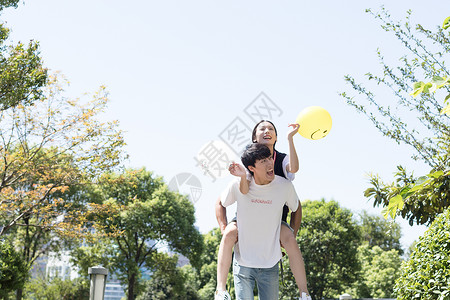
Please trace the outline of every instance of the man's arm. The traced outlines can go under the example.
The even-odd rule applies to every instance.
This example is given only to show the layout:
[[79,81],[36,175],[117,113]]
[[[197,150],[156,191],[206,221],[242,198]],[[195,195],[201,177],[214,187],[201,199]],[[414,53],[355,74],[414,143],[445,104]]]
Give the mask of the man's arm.
[[229,167],[229,172],[233,175],[237,177],[240,177],[240,182],[239,189],[242,194],[247,194],[249,191],[249,183],[247,179],[247,174],[244,167],[237,163],[231,163]]
[[291,212],[290,226],[294,231],[294,236],[297,236],[297,234],[301,224],[302,214],[302,209],[301,202],[299,201],[297,210],[295,212]]
[[218,222],[219,226],[220,229],[222,234],[226,227],[228,223],[227,224],[226,208],[222,205],[220,196],[216,202],[215,208],[216,218]]

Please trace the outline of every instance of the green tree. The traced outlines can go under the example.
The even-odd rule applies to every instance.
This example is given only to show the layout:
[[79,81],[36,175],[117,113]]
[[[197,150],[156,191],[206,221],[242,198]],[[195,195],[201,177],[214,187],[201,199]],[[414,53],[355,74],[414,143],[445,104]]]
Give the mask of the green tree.
[[450,287],[449,283],[450,273],[450,209],[446,209],[443,213],[439,215],[424,234],[419,240],[410,258],[402,267],[401,274],[396,283],[395,290],[397,294],[397,299],[403,300],[410,299],[431,299],[444,300],[450,298]]
[[[430,224],[438,214],[450,205],[450,173],[449,169],[450,126],[450,114],[441,114],[444,105],[434,94],[421,93],[414,97],[410,96],[413,85],[425,77],[448,77],[450,74],[445,62],[450,51],[449,32],[440,27],[433,31],[425,28],[420,24],[412,25],[410,19],[411,11],[409,11],[404,23],[393,20],[387,10],[382,8],[380,12],[367,11],[380,21],[382,29],[394,35],[402,45],[405,53],[399,60],[399,66],[389,66],[380,50],[377,51],[383,73],[376,75],[371,72],[366,74],[368,81],[364,84],[357,82],[350,74],[344,78],[360,96],[354,96],[344,92],[340,95],[359,112],[365,114],[382,134],[398,143],[409,146],[412,151],[412,158],[423,162],[430,167],[429,175],[417,177],[398,165],[394,183],[384,183],[376,174],[371,177],[371,187],[365,191],[365,196],[374,200],[374,206],[384,206],[384,215],[394,217],[398,215],[408,220],[411,225],[415,222],[419,224]],[[367,87],[372,82],[380,96],[376,97],[376,93]],[[392,94],[392,98],[386,97],[386,92]],[[449,85],[442,87],[449,92]]]
[[[360,268],[357,258],[357,248],[361,240],[359,229],[352,217],[352,213],[348,210],[340,207],[338,203],[334,201],[325,202],[323,199],[320,201],[307,201],[302,203],[303,216],[302,219],[302,225],[297,239],[304,258],[306,271],[308,282],[308,289],[313,299],[331,298],[336,297],[346,291],[353,283]],[[289,271],[285,276],[286,282],[291,283],[286,287],[282,286],[280,290],[284,298],[282,299],[291,299],[297,296],[298,290],[291,272]],[[284,267],[285,270],[289,270],[287,262],[285,260]]]
[[[220,242],[222,237],[221,233],[219,228],[215,228],[204,235],[204,251],[201,257],[202,265],[200,269],[199,276],[199,293],[202,299],[213,299],[216,288],[217,272],[217,260]],[[229,279],[232,280],[232,273],[229,273]],[[232,282],[227,288],[231,288]],[[234,291],[234,285],[233,288]]]
[[406,253],[406,257],[409,259],[413,252],[416,248],[417,243],[418,243],[416,239],[415,242],[414,240],[412,244],[411,242],[411,244],[408,248]]
[[[29,105],[20,104],[0,112],[0,197],[0,235],[21,248],[23,257],[30,266],[37,257],[54,246],[62,245],[61,240],[55,240],[55,236],[71,238],[89,232],[83,229],[89,214],[94,212],[93,208],[84,206],[88,198],[82,197],[75,187],[94,182],[102,172],[113,169],[122,162],[122,155],[123,138],[116,122],[102,123],[97,116],[105,110],[108,99],[103,87],[91,100],[83,104],[64,97],[62,87],[55,76],[47,85],[44,96]],[[21,288],[17,292],[17,299],[21,299]]]
[[[5,45],[9,34],[9,30],[0,23],[0,111],[13,107],[19,104],[29,105],[42,96],[42,89],[45,85],[47,81],[47,70],[43,67],[39,49],[39,43],[35,41],[30,41],[27,46],[20,42],[16,45]],[[17,8],[18,0],[2,0],[0,3],[0,13],[4,8],[11,7]]]
[[1,11],[5,8],[12,7],[16,8],[19,1],[20,0],[1,0],[0,3],[0,11]]
[[[76,189],[71,188],[68,192],[61,193],[56,192],[48,196],[48,204],[59,202],[60,197],[64,197],[65,205],[60,205],[54,206],[52,212],[38,210],[33,214],[26,214],[18,224],[11,227],[3,237],[8,243],[13,244],[20,253],[22,258],[30,269],[38,258],[51,252],[58,253],[73,244],[73,239],[64,238],[64,235],[60,236],[56,235],[53,227],[45,224],[58,221],[59,216],[64,214],[68,215],[74,210],[79,210],[82,203],[74,199],[74,194]],[[22,289],[17,289],[16,293],[19,300],[22,294]],[[78,226],[74,222],[73,226]],[[46,207],[52,207],[51,205]]]
[[0,299],[8,299],[9,293],[17,289],[22,288],[28,276],[28,265],[23,259],[19,252],[14,249],[13,245],[4,241],[0,240]]
[[[213,299],[216,288],[217,278],[217,259],[219,247],[222,236],[219,228],[215,228],[203,235],[204,245],[204,249],[200,259],[201,267],[196,270],[190,266],[183,266],[184,272],[191,275],[187,277],[187,284],[197,289],[199,298],[203,300]],[[230,294],[233,300],[235,295],[234,288],[234,284],[232,271],[231,268],[228,275],[227,286]]]
[[395,297],[394,290],[395,280],[399,277],[402,260],[397,250],[384,250],[377,246],[372,247],[367,243],[365,243],[358,247],[358,260],[361,265],[361,270],[359,274],[359,278],[355,285],[355,296],[361,298],[391,298]]
[[103,233],[112,234],[119,230],[120,234],[113,237],[114,268],[120,280],[127,285],[128,300],[135,299],[140,291],[140,281],[141,269],[145,267],[150,270],[157,268],[158,258],[158,250],[164,243],[170,249],[186,256],[194,267],[198,268],[200,264],[199,260],[203,245],[202,236],[194,226],[195,220],[193,205],[185,196],[169,191],[167,186],[160,177],[156,177],[144,169],[138,170],[126,170],[120,174],[108,173],[103,175],[99,184],[91,194],[91,198],[112,208],[111,213],[98,216],[95,221],[103,226]]
[[53,279],[37,277],[26,283],[24,295],[25,300],[43,299],[50,300],[82,300],[89,299],[89,282],[79,278],[72,280],[66,279],[64,280],[58,277],[52,278]]
[[[422,93],[433,93],[437,90],[447,88],[447,93],[450,85],[450,78],[437,76],[433,76],[430,82],[425,83],[421,81],[414,83],[414,89],[411,94],[414,97],[416,97]],[[450,115],[450,92],[444,99],[446,106],[441,110],[441,114],[445,114]],[[447,17],[444,21],[442,27],[443,30],[446,30],[450,28],[450,17]],[[444,43],[449,44],[448,39]]]
[[[29,268],[39,255],[62,243],[55,243],[54,234],[77,233],[87,214],[81,214],[75,210],[74,204],[61,196],[69,187],[90,182],[99,174],[119,164],[122,157],[123,138],[117,128],[117,122],[101,123],[95,118],[106,108],[107,94],[103,87],[89,103],[82,105],[61,95],[63,90],[55,76],[49,79],[47,69],[43,67],[38,42],[30,41],[27,45],[19,42],[15,45],[7,44],[9,29],[0,23],[0,208],[0,236],[21,249],[21,255]],[[18,0],[1,0],[0,11],[8,7],[17,7]],[[21,299],[22,288],[17,288],[17,299]]]
[[70,261],[73,265],[78,267],[80,275],[85,278],[90,278],[88,273],[89,267],[96,266],[100,265],[109,270],[109,273],[113,268],[113,263],[112,258],[115,252],[111,249],[115,246],[110,239],[98,237],[93,239],[85,240],[78,240],[78,243],[74,243],[70,245]]
[[[93,182],[100,174],[117,166],[122,162],[123,156],[122,146],[124,145],[123,138],[117,122],[99,122],[98,115],[104,111],[108,100],[106,91],[102,87],[99,92],[93,95],[93,99],[84,104],[64,97],[62,87],[54,77],[47,87],[46,96],[34,102],[32,106],[19,105],[4,111],[0,115],[0,183],[0,236],[6,234],[13,226],[22,226],[25,219],[39,223],[27,224],[31,226],[51,228],[61,234],[76,232],[70,221],[84,221],[81,214],[72,215],[66,214],[63,221],[55,222],[55,218],[62,215],[61,210],[66,213],[69,203],[65,203],[63,197],[56,197],[68,191],[69,187]],[[39,218],[28,218],[39,214]]]
[[401,255],[403,254],[403,250],[401,246],[400,240],[401,236],[401,226],[393,221],[388,221],[380,216],[374,215],[370,215],[364,210],[359,216],[359,225],[361,232],[362,240],[368,243],[369,247],[379,246],[383,251],[396,250]]
[[[27,216],[21,224],[21,226],[14,226],[4,237],[5,241],[15,246],[23,261],[27,267],[27,270],[31,269],[37,258],[44,254],[48,253],[48,251],[58,251],[62,245],[61,241],[58,241],[52,238],[50,229],[33,226],[27,226],[31,223],[28,216]],[[15,289],[16,293],[16,299],[22,299],[23,284]],[[28,280],[28,276],[23,278],[24,283]]]
[[161,255],[159,260],[158,269],[152,274],[152,278],[147,283],[144,292],[135,299],[140,300],[163,300],[167,299],[182,300],[186,299],[193,300],[199,299],[197,292],[192,286],[186,284],[188,274],[184,273],[182,269],[177,267],[178,256],[169,257],[166,255]]

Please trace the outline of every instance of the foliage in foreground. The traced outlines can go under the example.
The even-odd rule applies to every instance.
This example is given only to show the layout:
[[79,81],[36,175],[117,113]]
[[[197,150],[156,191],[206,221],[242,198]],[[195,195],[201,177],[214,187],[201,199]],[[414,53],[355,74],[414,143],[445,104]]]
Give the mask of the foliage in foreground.
[[[428,165],[431,171],[425,176],[416,177],[401,166],[397,166],[398,171],[395,175],[395,181],[387,184],[376,175],[371,176],[371,187],[365,191],[365,196],[373,200],[374,206],[381,206],[385,208],[384,215],[394,217],[398,215],[408,220],[410,224],[430,224],[438,214],[450,205],[450,158],[449,154],[450,140],[450,115],[445,113],[444,103],[438,94],[423,92],[426,84],[421,85],[419,81],[428,78],[442,78],[436,85],[445,90],[450,91],[443,79],[450,76],[446,63],[450,50],[450,32],[441,27],[434,30],[428,29],[419,24],[413,26],[410,19],[411,11],[409,11],[405,22],[398,22],[392,19],[388,11],[382,7],[380,12],[367,11],[380,21],[382,29],[391,34],[400,42],[404,54],[400,58],[397,66],[390,66],[379,49],[378,56],[381,67],[381,74],[367,73],[367,81],[363,84],[348,74],[345,79],[359,95],[353,96],[345,92],[341,93],[346,102],[368,118],[382,134],[399,144],[404,144],[412,150],[412,158]],[[392,96],[386,97],[386,93]]]
[[54,300],[84,300],[89,299],[89,282],[80,277],[74,280],[65,279],[65,280],[58,277],[52,278],[42,278],[38,277],[28,282],[25,287],[25,292],[24,299],[27,300],[41,299]]
[[402,300],[419,299],[431,299],[442,300],[450,298],[450,209],[448,209],[436,219],[425,233],[419,240],[410,258],[402,267],[401,275],[396,283],[395,289],[398,299]]
[[19,252],[17,252],[11,244],[4,241],[0,240],[0,298],[6,298],[10,292],[23,287],[24,283],[28,276],[28,268],[26,263],[21,256]]

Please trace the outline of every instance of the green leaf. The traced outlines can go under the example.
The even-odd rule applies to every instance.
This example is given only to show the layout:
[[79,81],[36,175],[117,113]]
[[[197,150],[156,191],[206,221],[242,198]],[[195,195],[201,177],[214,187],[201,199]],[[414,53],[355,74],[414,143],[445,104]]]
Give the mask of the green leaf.
[[422,185],[427,181],[429,180],[429,177],[427,176],[421,176],[416,180],[415,185]]
[[450,97],[450,94],[448,94],[444,100],[445,102],[449,101]]
[[423,92],[423,87],[424,89],[425,83],[421,81],[413,84],[413,90],[410,94],[411,96],[416,97],[421,93]]
[[396,195],[396,196],[390,199],[389,207],[391,204],[401,210],[403,207],[404,203],[403,199],[401,195]]
[[413,91],[409,94],[414,97],[415,97],[419,95],[421,93],[432,93],[441,88],[447,85],[450,85],[450,79],[446,78],[447,77],[434,76],[431,82],[425,83],[421,81],[419,82],[415,82],[413,85]]
[[390,208],[392,209],[389,209],[389,215],[390,215],[392,219],[395,219],[396,211],[398,209],[394,208]]
[[406,198],[409,194],[410,190],[410,187],[408,186],[403,187],[400,191],[400,193],[399,193],[402,198]]
[[435,179],[440,177],[445,173],[441,170],[439,171],[438,171],[428,174],[427,176],[431,178],[435,178]]
[[434,76],[432,82],[433,83],[435,84],[437,89],[442,88],[444,86],[449,84],[449,83],[446,77]]
[[444,30],[449,28],[450,26],[450,16],[446,18],[443,23],[442,27]]
[[423,86],[424,86],[424,82],[420,81],[419,82],[415,82],[413,85],[413,88],[414,90],[419,89]]
[[446,81],[445,77],[435,76],[433,76],[432,81],[433,82],[437,82],[442,80]]
[[431,85],[428,90],[429,93],[434,93],[438,88],[436,84],[435,83],[431,83]]
[[425,84],[423,88],[423,93],[427,93],[434,92],[435,90],[435,88],[434,88],[432,83],[430,82],[429,82]]
[[412,193],[423,188],[423,182],[422,184],[418,184],[412,187],[409,192]]
[[[446,106],[440,111],[440,113],[441,115],[446,114],[450,116],[450,104]],[[446,100],[448,99],[450,95],[448,96],[447,96]]]
[[388,212],[384,214],[384,215],[386,219],[386,215],[390,215],[392,219],[394,219],[397,211],[402,209],[404,205],[404,202],[402,196],[399,194],[390,199],[389,202],[388,208]]
[[381,212],[384,218],[387,219],[388,219],[389,215],[389,211],[388,207],[384,207],[386,208],[383,208]]

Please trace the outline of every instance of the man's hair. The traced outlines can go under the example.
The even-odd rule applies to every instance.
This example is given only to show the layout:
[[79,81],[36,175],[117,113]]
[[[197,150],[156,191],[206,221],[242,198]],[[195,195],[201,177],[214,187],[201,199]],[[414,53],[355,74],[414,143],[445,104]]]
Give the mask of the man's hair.
[[253,172],[249,170],[248,166],[253,166],[254,168],[256,160],[260,160],[262,159],[269,158],[271,155],[270,149],[265,145],[256,143],[254,143],[247,146],[241,157],[241,160],[243,164],[253,176]]

